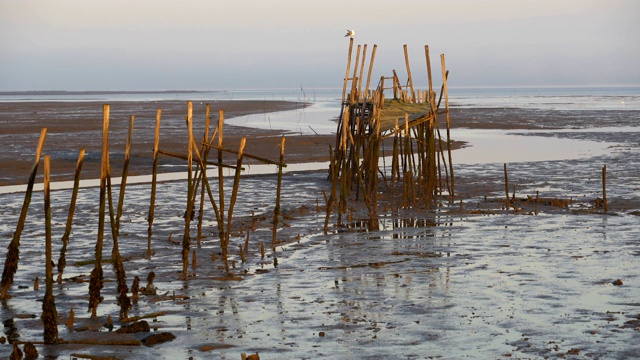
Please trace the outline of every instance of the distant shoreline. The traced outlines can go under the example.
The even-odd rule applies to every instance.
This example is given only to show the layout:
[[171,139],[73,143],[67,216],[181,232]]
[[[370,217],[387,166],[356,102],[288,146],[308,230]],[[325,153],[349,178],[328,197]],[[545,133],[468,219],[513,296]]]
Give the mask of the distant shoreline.
[[126,95],[128,94],[132,95],[149,94],[179,94],[202,93],[207,93],[224,92],[224,90],[164,90],[156,91],[152,90],[148,91],[143,90],[135,91],[77,91],[55,90],[49,90],[45,91],[0,91],[0,96],[11,96],[34,95],[42,96],[43,95],[105,95],[122,94]]

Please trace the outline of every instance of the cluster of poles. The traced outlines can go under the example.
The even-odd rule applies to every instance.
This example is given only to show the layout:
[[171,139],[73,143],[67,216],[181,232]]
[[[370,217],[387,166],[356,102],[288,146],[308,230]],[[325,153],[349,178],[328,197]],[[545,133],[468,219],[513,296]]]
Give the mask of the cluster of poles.
[[[445,56],[441,55],[443,83],[438,100],[433,85],[429,48],[425,46],[426,67],[428,78],[428,90],[421,91],[414,88],[407,47],[403,45],[408,78],[406,85],[402,85],[395,70],[392,77],[381,77],[376,90],[370,91],[371,77],[377,46],[374,45],[369,64],[368,76],[363,89],[363,77],[366,61],[367,45],[357,47],[353,72],[351,66],[353,55],[353,37],[350,41],[348,59],[342,94],[342,106],[337,131],[335,149],[330,148],[330,177],[332,184],[331,193],[325,196],[327,210],[324,228],[327,232],[331,210],[337,209],[339,226],[343,221],[342,217],[347,211],[347,205],[350,199],[357,201],[362,197],[366,204],[369,216],[369,228],[377,230],[379,194],[391,194],[392,210],[422,206],[429,207],[435,195],[443,193],[444,188],[450,197],[454,197],[454,178],[451,155],[450,138],[450,123]],[[393,144],[390,174],[386,167],[384,157],[381,165],[381,151],[386,139],[393,139]],[[398,117],[385,115],[394,112],[394,107],[402,108],[405,104],[412,104],[419,112]],[[440,134],[438,116],[443,114],[446,119],[446,142]],[[393,89],[393,101],[386,100],[384,91]],[[396,201],[396,192],[401,192],[403,198]],[[392,81],[392,87],[385,87],[385,81]],[[379,188],[381,183],[388,191],[381,192]],[[444,95],[444,109],[440,111],[440,105]],[[446,143],[447,157],[442,143]]]
[[[251,158],[259,162],[278,166],[277,190],[273,215],[273,226],[271,246],[275,265],[277,265],[276,240],[280,214],[280,198],[284,159],[285,137],[281,139],[279,160],[275,161],[245,153],[246,138],[241,139],[238,150],[223,147],[224,111],[219,109],[218,124],[210,135],[210,104],[206,104],[203,141],[196,141],[193,132],[193,105],[189,100],[185,118],[188,134],[186,155],[172,153],[159,148],[162,110],[158,108],[156,116],[152,179],[148,219],[148,233],[147,256],[152,256],[151,242],[153,226],[159,159],[160,154],[186,160],[188,169],[187,197],[181,255],[182,263],[182,279],[187,279],[192,240],[191,227],[198,201],[199,209],[197,232],[197,245],[200,246],[203,230],[204,205],[209,201],[216,220],[222,257],[227,276],[233,276],[229,264],[229,243],[234,209],[237,199],[243,162],[244,158]],[[135,116],[130,116],[128,136],[126,141],[125,156],[117,203],[112,195],[111,176],[109,153],[109,119],[110,105],[104,104],[103,109],[102,134],[102,150],[97,238],[95,249],[94,267],[90,276],[88,310],[93,318],[97,318],[97,308],[104,298],[101,294],[104,282],[103,262],[112,262],[117,284],[117,302],[120,308],[119,318],[126,322],[131,305],[124,266],[118,243],[127,179]],[[53,292],[52,226],[50,192],[50,155],[44,155],[44,206],[46,235],[45,290],[42,319],[44,323],[44,344],[61,343],[65,341],[58,338],[57,325],[57,314]],[[18,268],[20,241],[30,203],[48,129],[43,128],[37,145],[35,161],[31,171],[24,200],[16,230],[9,245],[1,281],[0,300],[10,299],[9,291]],[[58,274],[57,282],[61,284],[66,263],[66,253],[70,237],[85,150],[81,148],[78,158],[68,215],[57,265]],[[235,170],[231,195],[226,206],[223,168]],[[110,227],[113,246],[110,259],[104,261],[103,254],[107,216]],[[214,195],[207,171],[207,165],[217,167],[218,188],[217,199]],[[234,165],[224,164],[224,153],[238,155]],[[136,275],[131,289],[132,295],[136,299],[139,281]],[[244,262],[246,249],[240,247],[240,256]],[[196,259],[194,249],[192,259],[194,268]],[[264,258],[264,247],[261,254]]]

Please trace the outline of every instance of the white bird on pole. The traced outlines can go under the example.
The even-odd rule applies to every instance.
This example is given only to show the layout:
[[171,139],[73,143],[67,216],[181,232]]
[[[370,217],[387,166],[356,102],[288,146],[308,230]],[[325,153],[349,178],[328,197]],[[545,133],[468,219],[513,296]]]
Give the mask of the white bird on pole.
[[347,30],[347,32],[345,36],[346,37],[353,37],[355,34],[355,30]]

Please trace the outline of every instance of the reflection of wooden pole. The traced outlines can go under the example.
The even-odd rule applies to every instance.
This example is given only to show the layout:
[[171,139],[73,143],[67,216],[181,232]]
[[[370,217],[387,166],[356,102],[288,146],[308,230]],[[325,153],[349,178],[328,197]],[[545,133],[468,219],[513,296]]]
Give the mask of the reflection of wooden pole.
[[604,165],[602,169],[602,179],[603,197],[604,211],[605,213],[608,212],[608,204],[606,190],[606,165]]
[[8,290],[13,282],[13,277],[16,272],[18,267],[20,238],[25,224],[26,217],[31,199],[32,192],[43,147],[46,136],[47,128],[42,128],[38,144],[36,150],[36,156],[29,179],[25,196],[18,223],[11,242],[9,246],[0,285],[2,288],[0,295],[0,300],[6,299]]
[[284,135],[281,140],[280,159],[280,163],[278,172],[277,189],[276,198],[276,202],[274,210],[273,228],[272,235],[272,248],[274,259],[276,256],[276,243],[277,229],[280,212],[280,205],[281,187],[283,170],[284,160],[285,139]]
[[453,168],[452,161],[451,146],[450,127],[450,116],[448,96],[447,75],[445,59],[445,55],[441,54],[442,77],[443,79],[443,90],[445,101],[445,109],[447,129],[447,145],[449,165],[449,170],[451,178],[451,192],[450,196],[453,198],[455,194],[455,181]]
[[155,134],[154,146],[153,153],[153,165],[152,186],[151,191],[149,212],[148,219],[148,243],[147,256],[151,256],[151,245],[152,227],[154,219],[155,200],[156,194],[157,171],[158,167],[159,138],[160,136],[160,125],[162,110],[159,108],[156,115]]
[[58,338],[57,323],[57,314],[53,292],[52,250],[51,227],[50,185],[50,155],[44,156],[44,200],[45,222],[45,260],[46,276],[45,281],[46,287],[43,305],[43,311],[42,318],[44,326],[44,342],[47,344],[54,344]]
[[411,102],[416,102],[416,97],[413,83],[412,76],[410,68],[410,64],[408,54],[408,49],[406,43],[403,47],[404,51],[405,60],[408,77],[411,93]]
[[63,272],[66,265],[66,251],[72,227],[73,219],[79,186],[81,169],[82,169],[83,161],[86,149],[82,148],[79,153],[74,178],[74,186],[70,203],[69,208],[67,221],[64,234],[61,240],[62,242],[62,247],[60,251],[60,255],[57,266],[58,272],[57,282],[61,285]]

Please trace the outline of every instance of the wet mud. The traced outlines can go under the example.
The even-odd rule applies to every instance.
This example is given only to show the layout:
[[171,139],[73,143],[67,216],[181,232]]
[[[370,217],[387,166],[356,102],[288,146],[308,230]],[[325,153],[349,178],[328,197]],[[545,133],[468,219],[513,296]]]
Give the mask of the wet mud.
[[[104,264],[105,284],[97,319],[90,319],[88,308],[88,282],[96,237],[98,188],[80,189],[63,282],[54,285],[60,338],[67,340],[129,341],[138,345],[41,345],[43,331],[40,317],[45,286],[34,291],[34,278],[44,279],[44,218],[42,193],[35,193],[21,242],[19,268],[9,298],[0,304],[1,334],[12,342],[33,341],[41,357],[66,359],[75,354],[122,358],[208,358],[239,359],[241,353],[258,353],[262,359],[287,358],[367,359],[412,358],[634,358],[640,351],[640,237],[640,148],[633,131],[578,132],[582,139],[607,143],[606,154],[561,160],[508,163],[510,191],[518,211],[506,205],[502,163],[456,164],[456,198],[452,201],[443,194],[431,208],[380,211],[378,231],[368,231],[366,206],[350,208],[345,227],[332,226],[326,235],[323,231],[325,210],[322,190],[329,190],[326,171],[288,173],[283,179],[276,268],[270,246],[276,175],[243,176],[236,206],[230,244],[233,277],[225,277],[215,221],[209,220],[199,246],[192,242],[198,261],[182,280],[181,245],[187,189],[184,181],[165,182],[158,186],[151,257],[147,257],[147,216],[150,184],[128,185],[119,242],[129,285],[137,275],[143,287],[150,272],[155,272],[154,291],[142,292],[130,311],[131,320],[145,320],[150,332],[116,333],[131,322],[119,321],[115,276],[110,264]],[[24,194],[0,194],[0,240],[7,245],[14,231]],[[52,191],[54,256],[57,260],[71,190]],[[606,163],[608,213],[596,201],[602,197],[601,169]],[[172,333],[176,338],[153,345],[141,344],[152,334]],[[9,357],[13,345],[0,344],[0,357]],[[537,196],[547,199],[571,200],[559,203],[526,201]],[[248,249],[244,263],[237,249],[248,243]],[[65,326],[72,307],[75,314],[72,328]],[[214,219],[211,208],[205,208],[205,219]],[[105,255],[112,243],[106,236]],[[584,127],[565,123],[563,128]],[[555,133],[542,136],[575,136]],[[262,257],[261,244],[267,249]]]

